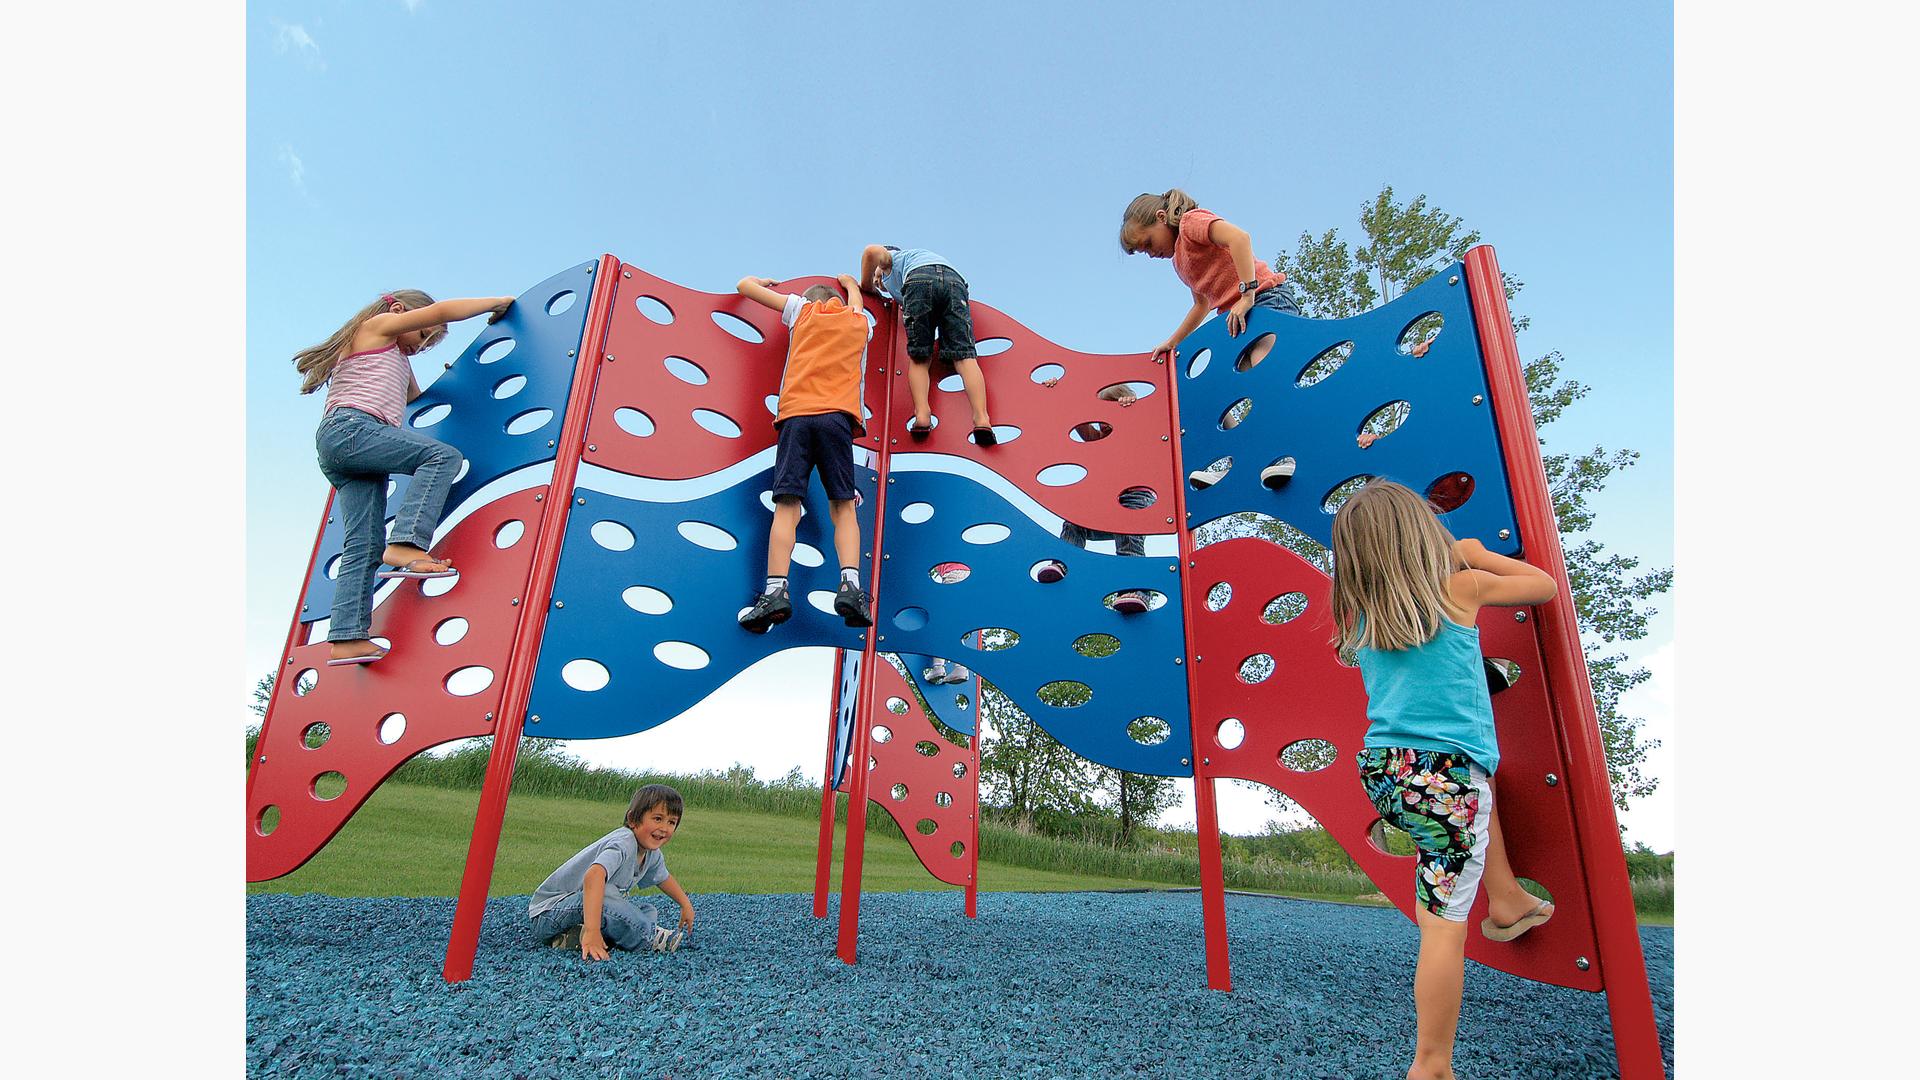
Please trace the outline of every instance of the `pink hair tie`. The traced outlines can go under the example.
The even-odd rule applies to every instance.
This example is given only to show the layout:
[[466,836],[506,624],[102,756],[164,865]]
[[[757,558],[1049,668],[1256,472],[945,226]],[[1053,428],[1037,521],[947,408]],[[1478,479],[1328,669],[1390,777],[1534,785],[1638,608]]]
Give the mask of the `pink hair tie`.
[[382,294],[381,301],[385,304],[390,305],[397,302],[397,298],[390,294]]

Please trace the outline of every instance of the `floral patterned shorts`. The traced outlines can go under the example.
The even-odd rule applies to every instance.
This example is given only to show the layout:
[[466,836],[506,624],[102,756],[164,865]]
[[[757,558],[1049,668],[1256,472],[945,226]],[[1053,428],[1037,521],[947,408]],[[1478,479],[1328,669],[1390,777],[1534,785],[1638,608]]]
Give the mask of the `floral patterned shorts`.
[[1487,823],[1493,811],[1493,796],[1488,774],[1464,754],[1402,748],[1368,748],[1355,755],[1363,785],[1371,802],[1384,820],[1410,834],[1417,850],[1416,901],[1430,912],[1451,921],[1466,921],[1482,876],[1489,834]]

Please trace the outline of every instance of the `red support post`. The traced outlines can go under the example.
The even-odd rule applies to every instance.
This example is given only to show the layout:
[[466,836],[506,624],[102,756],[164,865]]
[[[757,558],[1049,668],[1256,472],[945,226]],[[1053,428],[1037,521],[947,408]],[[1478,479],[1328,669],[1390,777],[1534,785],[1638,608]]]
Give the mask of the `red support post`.
[[[1214,781],[1209,772],[1204,718],[1198,713],[1193,666],[1200,659],[1192,654],[1194,635],[1191,606],[1194,599],[1190,573],[1181,572],[1184,656],[1175,662],[1184,664],[1189,708],[1197,840],[1208,987],[1223,992],[1232,990],[1226,921],[1223,856],[1218,826]],[[1185,500],[1186,476],[1181,457],[1181,424],[1178,403],[1177,355],[1166,359],[1173,474],[1172,480],[1174,519],[1183,572],[1192,570],[1194,551]]]
[[[327,525],[331,519],[335,491],[330,488],[320,524],[316,531],[306,570],[301,579],[301,584],[290,626],[276,665],[276,687],[281,678],[292,671],[292,657],[304,624],[301,619],[306,591],[311,582],[314,568]],[[250,762],[245,790],[247,805],[251,806],[256,770],[252,767],[264,759],[260,749],[267,745],[268,726],[274,715],[271,708],[263,718],[256,744],[256,759]]]
[[843,650],[836,648],[832,650],[832,683],[826,758],[823,774],[823,788],[820,825],[817,849],[816,876],[812,914],[816,917],[824,917],[827,913],[827,898],[830,882],[836,795],[832,778],[836,759],[837,721],[841,700]]
[[[979,761],[983,725],[980,687],[982,681],[975,672],[972,685],[975,731],[970,741],[970,761],[973,798],[969,820],[971,825],[969,874],[965,892],[965,917],[976,918],[979,869],[980,802],[979,797],[980,780]],[[979,636],[977,630],[972,639],[977,646]]]
[[849,767],[849,805],[842,861],[837,955],[848,965],[857,962],[858,915],[869,782],[866,760],[872,734],[883,563],[892,438],[892,406],[901,369],[895,366],[904,362],[897,331],[900,319],[886,307],[887,344],[881,386],[885,388],[885,400],[879,414],[881,425],[876,454],[876,490],[870,590],[875,600],[873,614],[876,624],[868,629],[863,650],[850,745],[854,750]]
[[613,256],[602,254],[557,447],[552,480],[546,491],[547,511],[542,517],[522,607],[524,613],[516,631],[506,671],[500,708],[443,968],[444,980],[453,983],[470,979],[534,673],[586,431],[598,367],[612,310],[619,263]]
[[[1599,966],[1608,1003],[1622,1080],[1665,1077],[1663,1060],[1601,738],[1571,596],[1562,595],[1536,608],[1538,637],[1568,767],[1569,798],[1595,926]],[[1526,560],[1562,582],[1569,580],[1502,279],[1493,248],[1483,245],[1468,251],[1465,261],[1469,293]]]

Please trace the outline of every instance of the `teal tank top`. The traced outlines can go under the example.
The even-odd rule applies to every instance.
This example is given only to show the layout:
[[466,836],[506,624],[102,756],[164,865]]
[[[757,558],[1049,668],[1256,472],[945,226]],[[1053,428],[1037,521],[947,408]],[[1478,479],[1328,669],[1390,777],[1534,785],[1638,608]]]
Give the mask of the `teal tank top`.
[[1477,628],[1461,626],[1444,616],[1435,638],[1414,648],[1392,651],[1358,648],[1356,657],[1368,698],[1367,714],[1370,724],[1362,745],[1366,748],[1406,748],[1464,753],[1491,775],[1498,768],[1499,752]]

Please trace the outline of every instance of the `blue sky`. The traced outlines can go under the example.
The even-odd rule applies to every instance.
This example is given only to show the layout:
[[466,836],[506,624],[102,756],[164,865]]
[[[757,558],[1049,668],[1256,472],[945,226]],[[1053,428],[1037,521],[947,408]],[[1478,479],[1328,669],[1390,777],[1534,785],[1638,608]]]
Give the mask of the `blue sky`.
[[[723,292],[740,276],[852,272],[862,244],[888,242],[938,249],[963,270],[976,295],[1065,346],[1088,352],[1141,352],[1165,337],[1185,310],[1185,295],[1166,264],[1122,257],[1114,240],[1120,210],[1136,192],[1179,186],[1252,234],[1261,257],[1334,225],[1351,235],[1358,208],[1386,182],[1464,217],[1527,285],[1514,307],[1534,318],[1521,352],[1564,351],[1566,372],[1594,390],[1547,432],[1550,449],[1635,447],[1643,461],[1596,500],[1601,541],[1659,567],[1673,562],[1673,103],[1671,9],[1667,5],[1426,7],[1212,5],[1198,21],[1161,4],[1104,4],[1100,21],[1039,6],[979,3],[937,14],[929,7],[391,3],[253,4],[247,22],[247,659],[252,672],[272,667],[325,492],[310,449],[320,401],[299,397],[288,360],[380,290],[408,284],[441,296],[509,294],[604,250],[692,288]],[[573,744],[616,765],[726,766],[739,746],[684,721],[607,747]],[[1632,704],[1670,738],[1674,593],[1662,599],[1651,638],[1630,648],[1657,672]],[[749,672],[707,716],[763,709],[742,682],[786,673],[827,686],[825,659],[787,654]],[[808,710],[804,736],[747,759],[765,774],[794,763],[817,775],[823,724]],[[1628,816],[1630,835],[1672,845],[1671,754],[1653,761],[1668,790]],[[419,365],[423,382],[475,332],[470,324]],[[1258,799],[1229,805],[1228,828],[1258,828]]]

